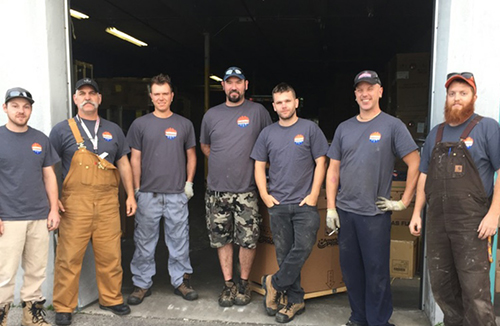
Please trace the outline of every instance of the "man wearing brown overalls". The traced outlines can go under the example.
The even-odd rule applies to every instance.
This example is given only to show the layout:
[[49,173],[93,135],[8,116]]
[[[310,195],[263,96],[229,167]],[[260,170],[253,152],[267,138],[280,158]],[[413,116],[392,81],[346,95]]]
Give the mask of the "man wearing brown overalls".
[[473,73],[449,73],[445,86],[447,90],[445,110],[445,122],[435,127],[428,135],[422,153],[415,208],[410,225],[410,232],[416,236],[420,236],[422,223],[420,214],[426,201],[428,205],[426,225],[427,233],[427,257],[432,291],[436,301],[443,311],[445,325],[484,326],[496,325],[494,312],[491,300],[489,273],[490,264],[489,249],[490,237],[496,233],[500,214],[500,183],[494,184],[494,172],[500,173],[500,128],[498,122],[490,118],[482,117],[474,113],[474,106],[477,96],[477,90]]
[[78,109],[78,113],[74,118],[60,122],[53,129],[50,134],[50,141],[61,158],[64,179],[60,207],[62,213],[55,265],[53,303],[56,313],[56,325],[70,325],[72,318],[71,314],[77,305],[79,282],[83,259],[88,243],[92,241],[95,258],[96,272],[100,308],[121,315],[130,314],[130,308],[125,304],[121,293],[122,277],[120,237],[121,233],[118,194],[120,175],[127,194],[126,209],[128,216],[134,215],[136,209],[130,164],[127,155],[130,151],[124,135],[119,126],[98,116],[98,108],[102,99],[97,83],[93,79],[85,78],[78,81],[73,99]]

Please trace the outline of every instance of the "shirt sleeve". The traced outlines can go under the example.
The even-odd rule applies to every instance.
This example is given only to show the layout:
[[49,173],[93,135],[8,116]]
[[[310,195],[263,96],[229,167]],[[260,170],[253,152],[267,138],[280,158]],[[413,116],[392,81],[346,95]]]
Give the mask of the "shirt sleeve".
[[265,128],[259,135],[255,143],[251,153],[250,157],[256,161],[267,162],[268,160],[268,154],[266,146],[266,138],[267,132]]
[[189,149],[196,146],[196,139],[195,134],[194,127],[191,121],[188,120],[186,126],[187,124],[187,137],[185,145],[185,150]]
[[311,139],[312,143],[311,150],[313,158],[316,159],[319,157],[326,155],[326,154],[328,150],[328,143],[324,134],[320,128],[315,124],[313,124],[312,127],[312,133],[311,131],[312,136]]
[[135,120],[130,127],[127,133],[126,139],[131,148],[133,148],[140,151],[142,150],[140,132],[141,134],[138,120]]
[[207,111],[204,116],[202,120],[200,132],[200,143],[210,145],[210,140],[209,131],[210,133],[209,126],[209,121],[208,123],[209,118],[208,113],[209,115],[209,111]]
[[341,148],[342,128],[342,124],[337,127],[337,128],[334,134],[334,137],[331,144],[330,148],[328,149],[327,156],[332,159],[336,160],[341,161]]

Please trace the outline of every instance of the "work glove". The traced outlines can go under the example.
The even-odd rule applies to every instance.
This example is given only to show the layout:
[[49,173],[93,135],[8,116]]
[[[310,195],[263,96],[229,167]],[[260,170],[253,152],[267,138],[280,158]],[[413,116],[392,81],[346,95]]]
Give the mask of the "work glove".
[[338,230],[339,227],[340,229],[340,221],[339,216],[336,210],[337,209],[327,209],[326,224],[326,231],[328,234],[334,231]]
[[192,198],[194,196],[193,183],[188,181],[187,180],[185,186],[184,191],[188,199],[188,200]]
[[396,201],[390,200],[384,197],[379,196],[378,199],[375,204],[380,210],[385,212],[388,211],[401,211],[407,208],[402,201],[403,200]]

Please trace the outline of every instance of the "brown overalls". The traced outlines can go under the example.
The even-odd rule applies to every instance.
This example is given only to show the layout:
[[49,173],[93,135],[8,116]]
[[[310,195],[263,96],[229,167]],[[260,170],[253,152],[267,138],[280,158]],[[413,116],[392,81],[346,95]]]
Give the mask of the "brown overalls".
[[489,274],[488,241],[479,239],[477,230],[490,205],[490,201],[486,194],[478,171],[464,141],[482,117],[476,116],[468,125],[457,142],[441,142],[444,128],[444,123],[438,127],[435,146],[432,152],[425,189],[428,211],[426,224],[427,232],[427,256],[432,290],[436,301],[444,312],[444,322],[446,326],[492,326],[496,325],[491,299]]
[[111,306],[123,303],[123,298],[121,292],[122,278],[121,255],[121,247],[120,240],[121,236],[118,193],[120,178],[117,168],[112,164],[86,149],[81,135],[74,119],[69,119],[68,122],[75,138],[78,148],[72,159],[69,171],[64,181],[63,186],[61,200],[65,208],[61,218],[55,264],[53,304],[56,311],[62,313],[67,312],[71,313],[76,308],[78,299],[79,281],[83,258],[90,239],[92,242],[95,259],[97,284],[99,293],[99,303],[106,306]]

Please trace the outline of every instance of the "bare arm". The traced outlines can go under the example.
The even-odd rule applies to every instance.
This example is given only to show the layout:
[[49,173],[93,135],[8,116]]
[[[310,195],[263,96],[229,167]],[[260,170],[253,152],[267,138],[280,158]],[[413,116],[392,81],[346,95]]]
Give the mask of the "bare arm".
[[418,170],[420,162],[420,155],[416,150],[410,153],[403,157],[403,160],[408,167],[406,184],[404,193],[401,199],[404,205],[408,207],[412,200],[414,195],[420,171]]
[[133,187],[134,189],[138,189],[140,188],[141,168],[142,167],[141,162],[142,156],[142,152],[136,149],[132,148],[131,149],[131,156],[130,163],[132,171],[133,177]]
[[327,204],[327,208],[332,209],[336,209],[336,197],[338,190],[339,185],[340,167],[340,161],[332,159],[330,159],[330,163],[328,169],[326,179],[326,186]]
[[302,206],[306,204],[310,206],[316,206],[321,186],[325,178],[326,168],[326,156],[321,156],[315,159],[316,165],[314,172],[313,181],[311,191],[311,193],[304,198],[298,206]]
[[255,161],[254,175],[257,187],[258,187],[261,198],[267,207],[271,207],[280,203],[272,196],[268,194],[267,187],[267,183],[265,170],[266,168],[267,162],[259,161]]
[[[494,235],[497,231],[498,227],[500,212],[500,183],[498,179],[497,180],[494,187],[493,194],[492,202],[488,211],[484,218],[482,220],[478,228],[478,237],[481,239],[485,239],[489,237]],[[498,177],[500,174],[500,169],[496,171]]]
[[58,188],[57,179],[54,170],[54,166],[49,166],[42,169],[43,178],[45,186],[45,190],[49,201],[50,209],[49,214],[47,220],[47,226],[49,231],[57,230],[60,220],[58,200]]
[[426,199],[425,196],[425,186],[427,174],[421,172],[418,180],[416,194],[415,204],[414,209],[410,223],[409,227],[411,235],[417,236],[421,236],[421,230],[422,224],[421,213],[424,207]]
[[137,208],[137,205],[135,199],[135,195],[133,186],[133,182],[132,169],[129,161],[127,155],[123,155],[116,163],[127,195],[126,204],[126,208],[127,216],[131,216],[134,215]]
[[200,146],[202,153],[208,158],[210,154],[210,146],[209,144],[205,144],[201,143]]
[[186,150],[187,165],[186,166],[187,180],[185,181],[192,182],[193,182],[195,173],[196,171],[196,149],[197,148],[193,147]]

